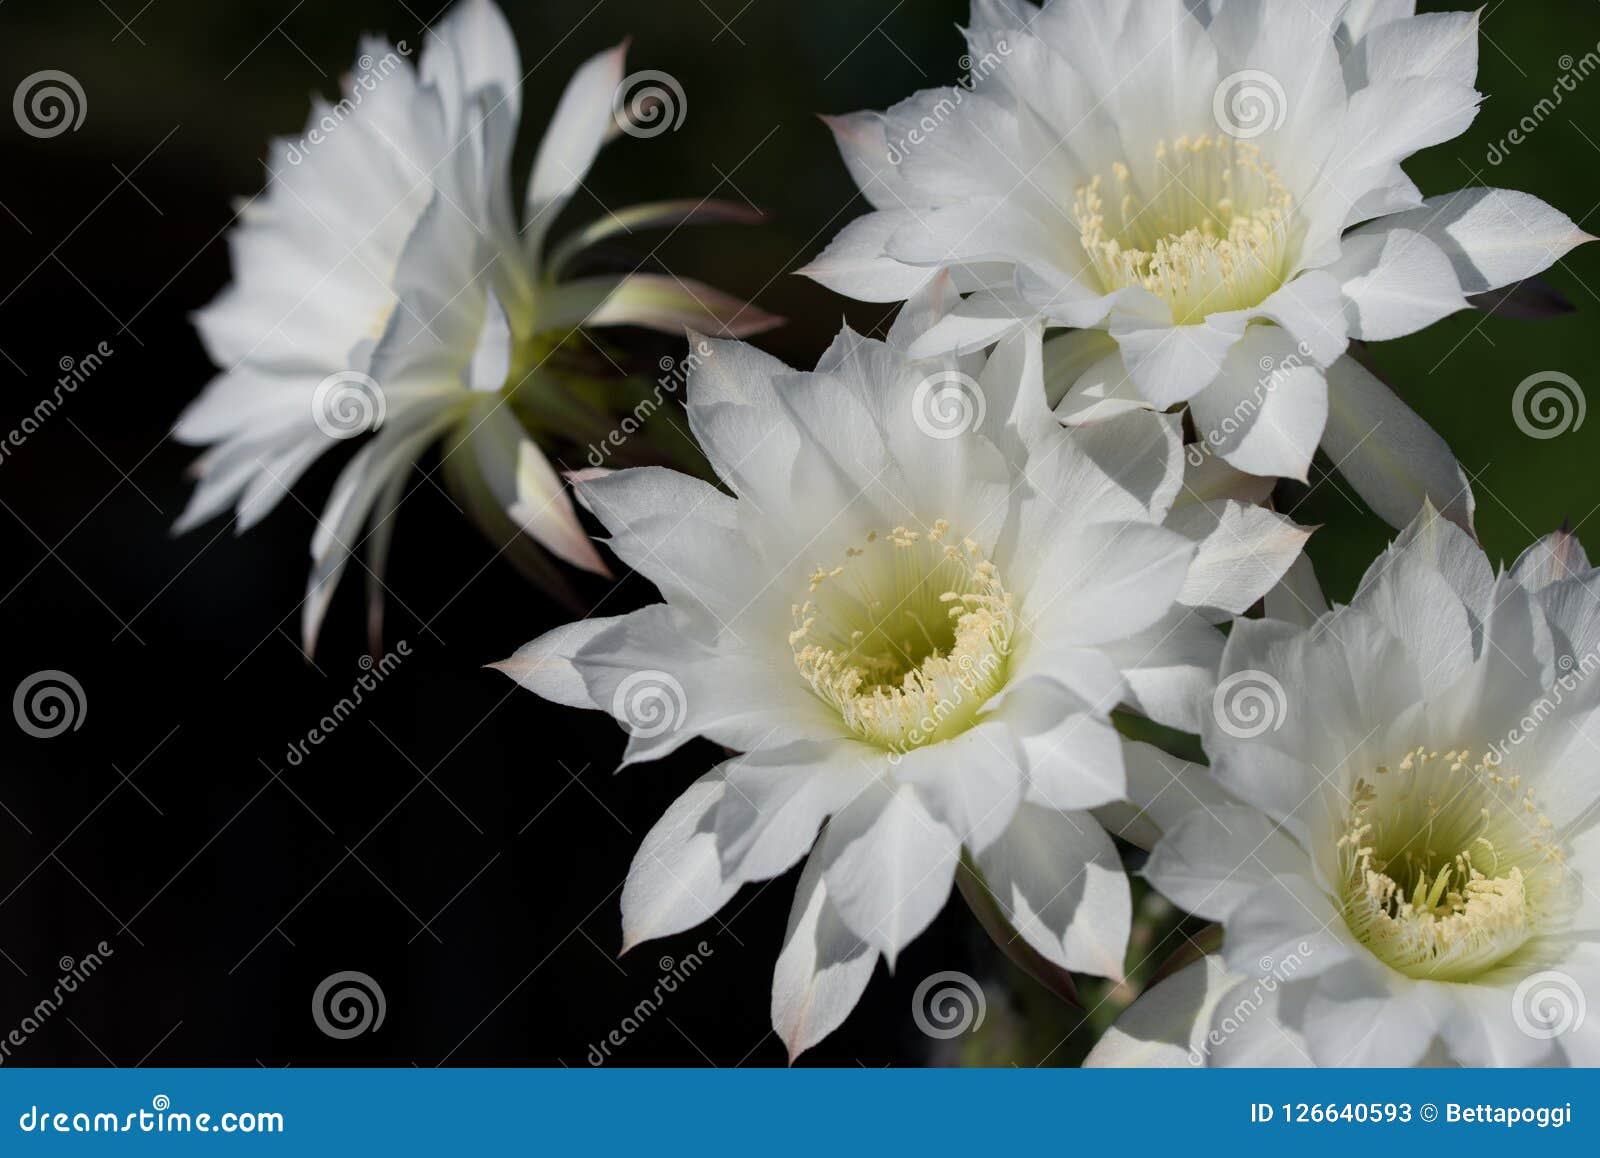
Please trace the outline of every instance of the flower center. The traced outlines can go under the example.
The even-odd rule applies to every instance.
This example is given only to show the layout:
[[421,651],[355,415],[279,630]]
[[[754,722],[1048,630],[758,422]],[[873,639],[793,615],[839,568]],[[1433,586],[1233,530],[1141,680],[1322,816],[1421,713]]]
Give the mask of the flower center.
[[1002,685],[1016,623],[1013,602],[994,566],[971,539],[951,542],[948,522],[940,519],[927,534],[898,526],[886,534],[868,533],[862,546],[847,548],[843,563],[811,573],[807,600],[793,607],[794,629],[789,636],[796,665],[818,696],[836,708],[848,726],[862,738],[899,752],[951,737],[969,727],[980,708]]
[[1099,175],[1076,191],[1074,209],[1083,247],[1108,291],[1139,285],[1169,303],[1178,324],[1197,323],[1209,314],[1257,305],[1281,285],[1286,273],[1294,215],[1292,198],[1274,169],[1262,161],[1258,147],[1231,137],[1204,135],[1157,143],[1153,191],[1142,190],[1125,164],[1116,164],[1110,189]]
[[1518,775],[1503,775],[1495,752],[1474,759],[1465,749],[1443,753],[1418,747],[1393,767],[1378,766],[1375,783],[1358,780],[1339,848],[1344,916],[1352,931],[1379,959],[1410,977],[1449,981],[1468,980],[1503,962],[1535,938],[1561,928],[1572,910],[1572,890],[1564,868],[1564,852],[1552,836],[1552,825]]

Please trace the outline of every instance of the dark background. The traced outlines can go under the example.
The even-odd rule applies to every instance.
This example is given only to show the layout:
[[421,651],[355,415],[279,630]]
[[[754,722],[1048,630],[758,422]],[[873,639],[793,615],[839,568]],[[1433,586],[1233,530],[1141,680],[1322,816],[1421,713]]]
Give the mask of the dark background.
[[[562,618],[506,565],[431,483],[416,484],[401,513],[390,570],[389,646],[406,639],[412,653],[351,720],[296,768],[285,754],[357,682],[364,647],[359,578],[340,590],[313,665],[295,643],[313,522],[336,464],[325,463],[261,526],[237,538],[220,521],[176,540],[167,531],[186,500],[188,451],[166,433],[212,372],[186,318],[225,284],[231,200],[259,190],[267,138],[302,131],[311,90],[332,96],[364,30],[419,44],[438,10],[387,3],[8,0],[0,10],[0,96],[40,68],[71,72],[88,96],[79,131],[36,141],[0,117],[0,426],[9,431],[53,388],[59,364],[107,343],[114,353],[39,431],[0,462],[0,700],[40,669],[68,671],[85,690],[79,729],[38,740],[0,719],[0,1039],[53,990],[61,957],[80,959],[104,939],[114,955],[6,1064],[586,1064],[586,1055],[654,988],[664,966],[707,942],[706,964],[612,1055],[615,1064],[782,1064],[785,1052],[767,1027],[770,978],[794,877],[744,891],[706,928],[617,957],[619,888],[634,849],[662,808],[717,755],[698,742],[664,762],[614,775],[623,736],[606,716],[556,710],[483,668]],[[666,69],[685,87],[689,113],[679,132],[610,146],[570,213],[577,221],[634,201],[711,193],[773,211],[759,229],[682,231],[659,254],[670,269],[747,295],[792,321],[760,342],[794,364],[812,363],[844,317],[871,331],[889,310],[846,302],[792,273],[863,207],[815,113],[881,106],[958,75],[960,0],[609,0],[564,4],[507,2],[526,70],[521,151],[527,158],[568,75],[583,59],[631,34],[630,69]],[[1600,248],[1576,252],[1548,275],[1578,313],[1537,323],[1468,314],[1376,351],[1386,373],[1443,434],[1477,480],[1478,528],[1492,557],[1507,558],[1566,518],[1584,530],[1599,501],[1600,418],[1549,442],[1527,438],[1511,423],[1510,394],[1531,373],[1555,369],[1590,384],[1600,363]],[[848,1024],[806,1060],[839,1064],[1075,1061],[1093,1034],[1004,967],[957,900],[889,975],[881,970]],[[1596,0],[1501,1],[1487,7],[1479,89],[1491,95],[1472,131],[1409,167],[1427,193],[1480,183],[1528,189],[1600,233],[1600,77],[1591,77],[1498,167],[1486,153],[1600,38]],[[1388,532],[1335,480],[1315,484],[1296,517],[1324,525],[1310,547],[1331,596],[1344,599]],[[983,1038],[941,1047],[915,1030],[909,1007],[918,981],[947,968],[985,980],[990,1014]],[[382,1029],[340,1041],[318,1031],[309,1006],[319,981],[343,969],[369,973],[387,998]],[[652,599],[645,582],[586,588],[617,611]]]

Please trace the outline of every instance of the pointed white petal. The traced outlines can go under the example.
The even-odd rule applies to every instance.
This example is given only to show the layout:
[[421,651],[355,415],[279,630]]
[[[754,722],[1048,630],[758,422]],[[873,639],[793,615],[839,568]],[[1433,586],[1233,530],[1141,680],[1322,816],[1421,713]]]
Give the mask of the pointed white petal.
[[782,949],[775,968],[771,1008],[772,1025],[788,1049],[790,1061],[832,1033],[855,1007],[871,978],[879,956],[878,951],[848,928],[830,899],[820,850],[809,857],[795,894]]
[[1467,476],[1442,438],[1395,395],[1389,387],[1353,359],[1346,356],[1327,369],[1329,418],[1321,443],[1337,468],[1378,515],[1395,527],[1404,527],[1420,512],[1426,499],[1453,522],[1471,532],[1475,502]]
[[898,953],[934,919],[948,898],[958,857],[959,841],[954,833],[930,814],[911,785],[896,787],[881,782],[868,789],[829,822],[820,848],[829,893],[845,924],[884,954],[892,969]]
[[1035,805],[1023,805],[999,840],[976,857],[986,886],[1020,935],[1045,958],[1065,969],[1116,979],[1122,978],[1131,920],[1131,902],[1127,879],[1113,843],[1090,814],[1060,812]]
[[716,913],[738,889],[738,883],[723,879],[714,830],[714,814],[727,789],[721,767],[701,777],[669,807],[645,838],[633,860],[621,896],[623,952],[644,941],[691,929]]

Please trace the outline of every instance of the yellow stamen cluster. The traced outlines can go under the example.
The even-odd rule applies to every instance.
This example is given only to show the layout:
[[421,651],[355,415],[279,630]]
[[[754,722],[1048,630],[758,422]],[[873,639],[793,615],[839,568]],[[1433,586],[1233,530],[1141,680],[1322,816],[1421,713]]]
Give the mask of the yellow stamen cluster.
[[1440,752],[1421,747],[1406,753],[1395,767],[1379,765],[1374,782],[1356,781],[1344,833],[1338,841],[1345,919],[1359,940],[1388,965],[1411,977],[1461,981],[1478,975],[1561,924],[1571,900],[1562,847],[1551,837],[1552,825],[1518,775],[1503,775],[1495,752],[1475,758],[1465,749]]
[[1169,303],[1178,324],[1197,323],[1209,314],[1257,305],[1279,287],[1287,275],[1294,228],[1293,200],[1276,171],[1262,160],[1257,146],[1222,134],[1158,142],[1151,190],[1143,190],[1129,167],[1119,162],[1112,170],[1113,190],[1098,176],[1075,192],[1074,209],[1082,245],[1108,291],[1139,285]]
[[939,519],[927,533],[900,526],[883,535],[868,533],[862,545],[846,548],[844,563],[816,567],[810,574],[807,600],[793,607],[794,628],[789,637],[797,669],[821,698],[836,708],[852,732],[892,750],[903,751],[959,733],[1001,685],[1016,626],[1015,606],[995,566],[972,540],[951,541],[949,522]]

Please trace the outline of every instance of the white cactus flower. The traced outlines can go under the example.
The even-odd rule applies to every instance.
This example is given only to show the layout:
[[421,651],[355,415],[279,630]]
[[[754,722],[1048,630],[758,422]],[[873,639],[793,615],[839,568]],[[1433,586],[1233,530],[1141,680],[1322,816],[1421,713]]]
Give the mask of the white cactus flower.
[[512,32],[491,0],[463,0],[433,29],[416,70],[402,49],[370,38],[337,106],[317,103],[306,138],[274,145],[269,189],[242,209],[232,243],[236,281],[195,319],[208,353],[224,370],[182,415],[174,433],[181,442],[211,447],[194,465],[199,484],[177,527],[183,531],[232,508],[241,532],[267,515],[313,462],[348,438],[375,432],[342,472],[319,521],[302,624],[305,647],[312,650],[329,598],[357,546],[365,541],[376,616],[394,514],[415,461],[433,442],[444,441],[442,473],[468,514],[533,577],[557,587],[563,579],[540,548],[577,568],[605,572],[552,466],[514,414],[558,411],[559,384],[539,373],[554,351],[583,327],[632,324],[680,334],[685,324],[745,336],[777,320],[704,285],[653,274],[566,279],[568,265],[581,250],[620,231],[699,220],[751,220],[752,212],[715,202],[668,202],[623,209],[552,247],[545,244],[551,226],[618,125],[614,109],[625,45],[598,55],[578,69],[557,106],[535,158],[520,226],[511,205],[511,156],[519,118],[523,76]]
[[1415,14],[1412,1],[1349,4],[1346,0],[1051,0],[1038,9],[1024,0],[973,0],[963,84],[919,93],[891,109],[830,119],[845,161],[874,211],[850,223],[806,272],[824,285],[861,300],[906,299],[940,269],[952,269],[968,298],[912,350],[917,356],[978,349],[1035,320],[1074,330],[1053,347],[1072,372],[1060,416],[1069,423],[1095,421],[1110,408],[1188,406],[1200,438],[1240,471],[1303,480],[1319,444],[1380,516],[1403,527],[1426,497],[1465,527],[1473,516],[1468,481],[1443,440],[1346,351],[1351,341],[1400,338],[1470,305],[1468,298],[1537,274],[1589,237],[1563,214],[1527,194],[1479,187],[1425,200],[1399,166],[1415,152],[1463,133],[1477,111],[1477,13]]
[[1270,619],[1235,623],[1203,741],[1222,792],[1161,823],[1165,831],[1146,869],[1151,882],[1178,905],[1222,924],[1224,963],[1196,964],[1139,1000],[1094,1060],[1102,1064],[1593,1065],[1600,1060],[1600,1021],[1586,1015],[1587,997],[1600,992],[1600,952],[1594,932],[1600,911],[1600,783],[1593,774],[1600,723],[1600,577],[1570,534],[1553,535],[1529,550],[1509,573],[1495,574],[1479,546],[1428,508],[1367,573],[1354,601],[1301,626]]
[[1191,728],[1210,687],[1223,637],[1204,615],[1239,612],[1275,583],[1298,554],[1306,533],[1278,515],[1183,487],[1176,418],[1141,414],[1067,432],[1045,409],[1038,332],[1012,334],[985,360],[912,362],[902,348],[953,303],[946,278],[903,313],[887,344],[844,331],[813,372],[800,374],[746,345],[714,342],[687,385],[690,423],[728,491],[655,467],[580,482],[579,497],[611,532],[611,550],[659,587],[667,602],[616,618],[582,620],[541,637],[500,667],[527,688],[558,703],[610,711],[630,733],[626,763],[659,758],[698,735],[739,753],[697,781],[646,838],[621,896],[625,946],[684,930],[712,916],[743,883],[776,877],[809,853],[774,980],[773,1023],[793,1055],[832,1032],[857,1002],[880,955],[890,963],[942,908],[963,852],[1029,946],[1059,968],[1120,977],[1130,920],[1128,887],[1113,845],[1089,811],[1127,794],[1119,742],[1107,714],[1121,703]]

